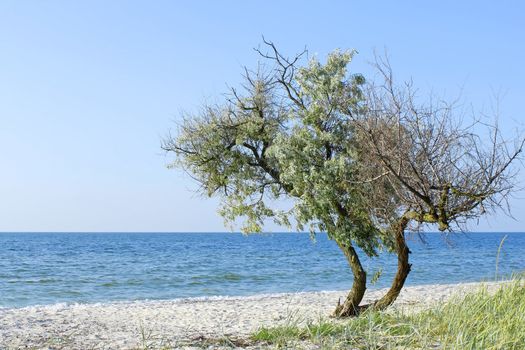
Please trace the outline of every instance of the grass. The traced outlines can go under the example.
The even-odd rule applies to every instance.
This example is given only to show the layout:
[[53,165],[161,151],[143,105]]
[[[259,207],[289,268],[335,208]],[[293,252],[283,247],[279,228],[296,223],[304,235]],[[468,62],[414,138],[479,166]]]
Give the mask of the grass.
[[494,293],[489,293],[486,287],[477,292],[462,297],[458,296],[429,310],[413,313],[394,311],[381,312],[373,311],[366,312],[360,317],[341,322],[336,320],[321,320],[303,325],[296,322],[290,322],[285,326],[270,328],[262,328],[252,336],[252,341],[273,345],[278,348],[291,348],[299,342],[309,343],[321,349],[525,349],[525,285],[522,279],[517,278],[503,286]]

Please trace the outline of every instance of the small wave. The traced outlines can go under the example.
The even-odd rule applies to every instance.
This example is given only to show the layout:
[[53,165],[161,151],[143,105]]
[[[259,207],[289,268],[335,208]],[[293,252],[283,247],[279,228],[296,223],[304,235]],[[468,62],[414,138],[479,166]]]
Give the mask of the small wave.
[[242,276],[238,274],[232,273],[225,273],[227,274],[216,276],[220,279],[223,279],[229,281],[238,281],[242,279]]
[[62,280],[53,278],[43,278],[39,279],[11,279],[6,281],[6,283],[13,284],[48,284],[53,283],[62,282]]
[[115,281],[111,282],[107,282],[100,284],[100,286],[105,287],[114,287],[118,285],[119,283]]
[[221,274],[200,275],[192,276],[191,278],[192,282],[188,284],[193,285],[198,285],[204,283],[214,282],[233,281],[240,281],[245,277],[241,275],[234,273],[225,273]]
[[24,310],[28,310],[32,311],[42,309],[42,308],[50,310],[63,310],[69,308],[101,307],[110,306],[118,306],[127,305],[131,306],[143,304],[157,305],[160,304],[187,304],[214,301],[227,301],[250,300],[258,300],[270,298],[292,297],[304,294],[311,294],[340,293],[346,291],[296,291],[298,292],[267,293],[248,295],[239,295],[235,296],[227,295],[203,296],[174,298],[168,299],[148,299],[126,300],[118,300],[94,302],[63,302],[51,304],[42,304],[20,307],[4,307],[0,306],[0,310],[6,311],[11,309]]

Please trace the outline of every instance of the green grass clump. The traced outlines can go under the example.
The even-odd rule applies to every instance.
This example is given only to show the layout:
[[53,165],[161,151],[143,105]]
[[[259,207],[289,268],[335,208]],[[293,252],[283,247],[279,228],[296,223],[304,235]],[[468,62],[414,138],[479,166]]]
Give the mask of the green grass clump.
[[344,321],[326,320],[301,325],[297,322],[290,322],[285,326],[270,328],[262,328],[252,336],[252,341],[269,343],[282,348],[287,348],[298,341],[312,343],[323,349],[496,349],[525,349],[525,285],[520,278],[505,284],[496,293],[489,293],[486,288],[465,296],[458,296],[429,310],[416,313],[395,311],[379,312],[370,310],[357,318]]
[[437,308],[414,316],[414,320],[420,323],[428,333],[438,338],[445,348],[458,349],[525,349],[525,285],[517,280],[504,285],[495,293],[490,294],[485,287],[475,294],[469,294],[462,298],[457,297]]

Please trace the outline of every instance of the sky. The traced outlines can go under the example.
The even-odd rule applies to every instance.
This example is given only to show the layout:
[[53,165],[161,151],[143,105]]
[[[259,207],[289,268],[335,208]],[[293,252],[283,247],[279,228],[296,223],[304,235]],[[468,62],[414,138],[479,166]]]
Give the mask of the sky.
[[[183,172],[165,168],[171,159],[160,148],[161,141],[184,112],[196,111],[203,101],[220,99],[228,86],[239,84],[243,66],[255,67],[259,59],[253,49],[261,44],[262,36],[274,42],[282,52],[292,55],[307,47],[310,55],[321,58],[334,49],[355,49],[359,52],[351,66],[353,72],[369,73],[374,51],[388,51],[393,69],[399,82],[411,78],[423,94],[433,92],[448,98],[461,97],[461,102],[477,111],[489,110],[495,94],[501,97],[500,125],[511,137],[516,127],[523,129],[525,118],[522,105],[525,94],[525,41],[525,3],[518,1],[332,1],[328,2],[300,1],[105,1],[1,0],[0,10],[0,231],[129,232],[228,231],[217,212],[218,200],[205,198],[195,193],[197,185]],[[514,218],[499,214],[472,224],[472,231],[525,231],[525,193],[519,191],[511,201]],[[279,227],[270,225],[267,230],[278,231]],[[524,184],[523,173],[518,180]]]

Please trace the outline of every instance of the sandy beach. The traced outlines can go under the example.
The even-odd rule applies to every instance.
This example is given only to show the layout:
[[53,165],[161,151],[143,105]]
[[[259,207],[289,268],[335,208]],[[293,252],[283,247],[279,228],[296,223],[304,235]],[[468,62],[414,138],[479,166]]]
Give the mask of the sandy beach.
[[[0,309],[0,349],[125,349],[175,347],[187,347],[191,344],[207,339],[219,339],[224,338],[241,339],[248,336],[260,327],[284,324],[292,319],[298,321],[316,320],[328,317],[338,299],[346,296],[344,291],[293,293],[234,297],[183,299],[167,301],[148,301],[93,304],[62,304],[10,309]],[[395,304],[395,308],[422,308],[447,299],[456,294],[463,294],[481,287],[479,283],[413,286],[405,288]],[[366,292],[366,301],[372,301],[384,293],[385,289]],[[496,289],[498,283],[487,283],[488,289]]]

